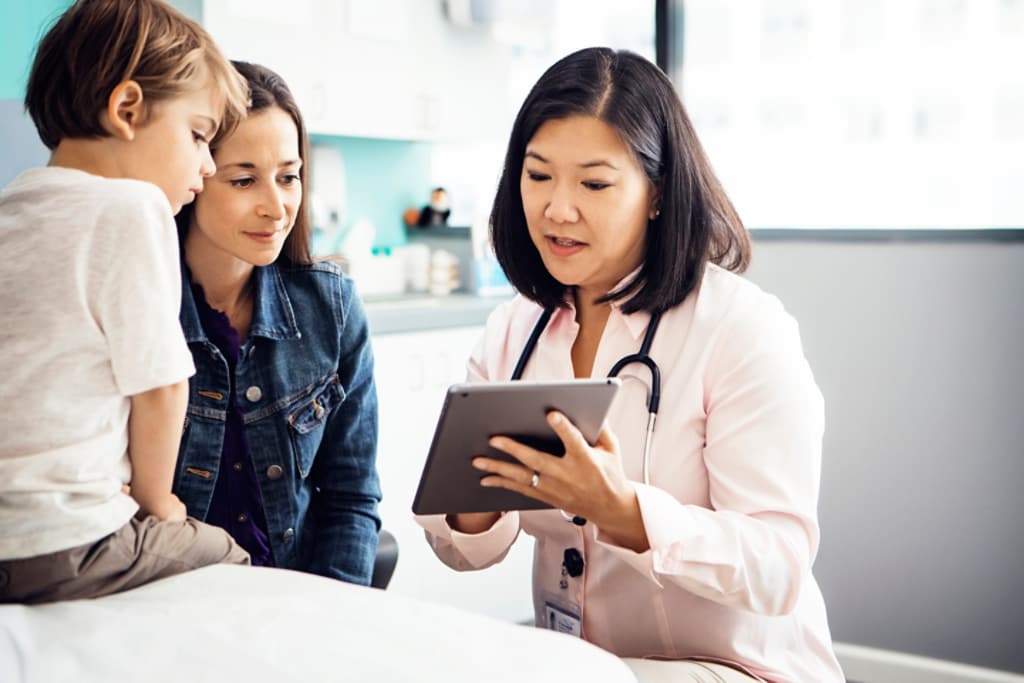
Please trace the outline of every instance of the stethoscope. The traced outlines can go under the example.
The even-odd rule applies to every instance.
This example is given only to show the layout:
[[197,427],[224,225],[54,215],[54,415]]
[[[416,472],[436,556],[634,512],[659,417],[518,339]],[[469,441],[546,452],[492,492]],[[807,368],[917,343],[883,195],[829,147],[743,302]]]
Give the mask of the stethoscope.
[[[618,360],[612,367],[607,376],[616,378],[622,369],[631,364],[640,363],[647,367],[651,376],[651,385],[647,400],[648,420],[643,449],[642,472],[643,484],[649,484],[649,466],[653,434],[660,401],[660,369],[649,353],[655,335],[661,319],[661,312],[654,312],[651,316],[644,338],[638,353],[627,355]],[[553,313],[554,308],[547,308],[542,313],[528,338],[512,374],[511,380],[519,380],[535,348]],[[562,516],[580,526],[587,522],[584,518],[577,516],[571,517],[562,510]]]

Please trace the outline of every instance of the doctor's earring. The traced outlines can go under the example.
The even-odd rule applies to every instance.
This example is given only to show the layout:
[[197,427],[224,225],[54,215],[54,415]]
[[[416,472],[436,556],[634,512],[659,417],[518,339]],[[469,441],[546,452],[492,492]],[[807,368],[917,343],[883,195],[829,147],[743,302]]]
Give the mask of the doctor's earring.
[[649,214],[649,218],[650,220],[654,220],[660,217],[661,212],[659,207]]

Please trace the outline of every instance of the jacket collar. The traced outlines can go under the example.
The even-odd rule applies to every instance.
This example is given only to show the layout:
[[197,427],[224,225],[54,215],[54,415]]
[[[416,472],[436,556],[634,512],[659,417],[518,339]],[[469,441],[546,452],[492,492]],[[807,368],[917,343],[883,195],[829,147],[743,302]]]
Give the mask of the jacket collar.
[[[300,335],[291,302],[286,290],[280,270],[275,263],[265,267],[256,267],[253,272],[254,302],[253,318],[248,336],[259,336],[276,340],[298,339]],[[181,265],[182,297],[180,320],[187,343],[207,342],[208,338],[201,324],[191,285],[192,281],[190,272],[182,259]]]

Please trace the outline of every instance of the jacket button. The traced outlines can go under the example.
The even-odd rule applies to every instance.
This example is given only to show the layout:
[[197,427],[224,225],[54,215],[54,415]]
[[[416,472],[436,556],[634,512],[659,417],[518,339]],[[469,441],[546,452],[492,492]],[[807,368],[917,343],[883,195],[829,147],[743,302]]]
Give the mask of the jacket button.
[[271,480],[276,480],[281,478],[283,474],[283,468],[280,466],[275,464],[268,467],[266,471],[267,477]]
[[247,388],[245,392],[245,396],[247,400],[254,403],[258,401],[262,398],[262,390],[257,386],[254,385]]
[[283,532],[282,537],[285,542],[290,541],[294,536],[294,532],[293,528],[288,528]]

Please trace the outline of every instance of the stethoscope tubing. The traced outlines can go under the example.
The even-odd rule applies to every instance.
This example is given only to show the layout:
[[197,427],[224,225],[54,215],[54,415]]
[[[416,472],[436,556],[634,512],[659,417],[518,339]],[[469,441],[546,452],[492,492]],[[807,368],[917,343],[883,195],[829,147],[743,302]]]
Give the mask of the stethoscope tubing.
[[[657,415],[660,405],[660,395],[661,381],[660,368],[650,355],[649,351],[661,320],[661,312],[654,312],[651,316],[644,338],[638,353],[627,355],[616,362],[608,373],[608,377],[616,377],[626,366],[637,363],[647,366],[651,377],[651,384],[647,399],[648,418],[643,450],[642,469],[642,480],[645,485],[650,483],[649,464]],[[511,376],[511,380],[519,380],[553,314],[554,308],[546,308],[541,313],[522,351]],[[585,519],[578,516],[572,517],[563,511],[562,516],[580,526],[586,523]]]

